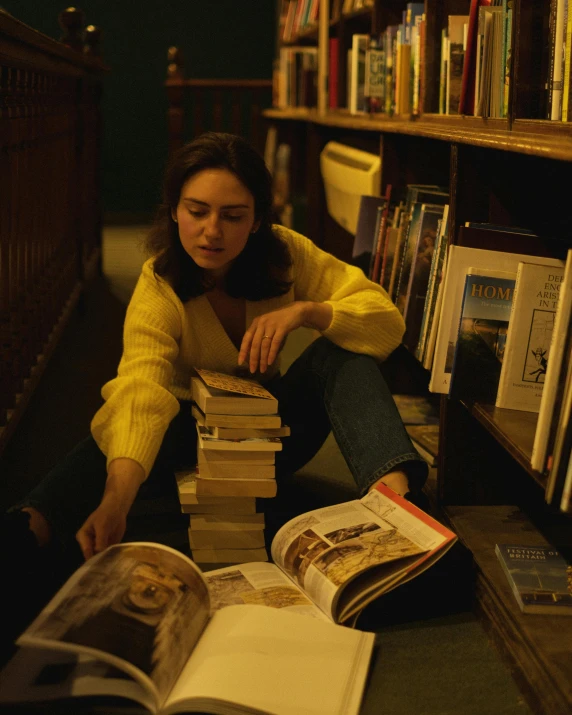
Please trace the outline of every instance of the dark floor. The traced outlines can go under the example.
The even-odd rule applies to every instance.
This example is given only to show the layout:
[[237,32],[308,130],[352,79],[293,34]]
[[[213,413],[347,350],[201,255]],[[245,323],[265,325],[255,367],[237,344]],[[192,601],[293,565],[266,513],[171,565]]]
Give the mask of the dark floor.
[[[378,632],[379,650],[363,706],[364,715],[518,715],[529,713],[504,663],[490,644],[483,629],[472,613],[471,568],[470,556],[460,547],[422,576],[388,594],[368,608],[361,617],[358,627]],[[121,283],[115,269],[122,262],[108,259],[105,276],[97,280],[74,316],[39,385],[14,436],[0,458],[0,506],[6,508],[25,494],[51,466],[88,433],[91,418],[101,401],[100,388],[105,381],[114,375],[121,349],[121,328],[130,281]],[[315,499],[352,499],[352,489],[347,470],[333,440],[329,440],[321,452],[300,474],[302,512],[314,504]],[[166,517],[161,503],[148,502],[132,521],[132,533],[135,538],[153,538],[173,545],[185,532]]]

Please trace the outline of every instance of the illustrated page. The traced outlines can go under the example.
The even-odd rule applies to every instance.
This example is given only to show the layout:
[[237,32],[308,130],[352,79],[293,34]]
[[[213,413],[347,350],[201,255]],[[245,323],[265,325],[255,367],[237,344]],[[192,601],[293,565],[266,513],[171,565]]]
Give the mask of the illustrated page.
[[210,606],[208,590],[202,575],[193,562],[177,551],[158,544],[134,542],[111,547],[94,557],[78,570],[18,640],[18,645],[50,648],[95,656],[126,672],[148,689],[158,704],[164,700],[199,638],[209,618]]
[[377,565],[387,563],[422,553],[425,548],[398,531],[395,526],[357,500],[315,510],[290,520],[278,531],[272,543],[272,558],[309,596],[318,606],[334,620],[336,601],[342,588],[359,574]]
[[226,606],[243,604],[262,605],[286,610],[304,615],[309,615],[322,620],[330,620],[276,565],[264,562],[242,564],[210,571],[203,575],[210,591],[211,613]]

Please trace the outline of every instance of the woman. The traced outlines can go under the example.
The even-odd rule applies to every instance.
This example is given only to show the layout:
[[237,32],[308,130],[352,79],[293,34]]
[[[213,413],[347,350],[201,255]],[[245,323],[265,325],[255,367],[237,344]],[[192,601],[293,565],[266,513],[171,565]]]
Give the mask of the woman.
[[[92,436],[83,442],[12,511],[41,547],[56,542],[63,544],[75,535],[85,559],[123,538],[127,515],[142,484],[172,479],[176,466],[194,461],[197,452],[190,423],[189,390],[192,368],[206,368],[229,373],[243,371],[261,380],[278,399],[280,415],[292,431],[276,461],[277,478],[284,480],[314,456],[332,429],[362,495],[380,480],[399,493],[416,497],[426,477],[427,467],[410,442],[378,366],[400,343],[404,328],[402,318],[381,287],[367,280],[363,273],[317,248],[310,240],[286,228],[271,225],[271,177],[261,157],[243,140],[233,135],[208,133],[187,144],[172,159],[165,174],[164,201],[148,241],[152,256],[145,264],[126,313],[123,352],[116,377],[103,387],[104,404],[92,420]],[[303,325],[322,333],[281,377],[279,370],[279,352],[288,334]]]

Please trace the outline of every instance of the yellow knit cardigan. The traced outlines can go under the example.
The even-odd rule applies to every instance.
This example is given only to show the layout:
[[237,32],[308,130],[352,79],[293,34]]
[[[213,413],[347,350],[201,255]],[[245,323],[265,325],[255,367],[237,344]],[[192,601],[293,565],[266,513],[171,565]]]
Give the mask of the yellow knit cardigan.
[[[125,321],[123,352],[116,377],[103,386],[102,395],[105,401],[92,420],[91,428],[94,439],[107,457],[107,464],[117,457],[128,457],[138,462],[148,474],[154,462],[167,427],[179,409],[179,400],[190,399],[190,376],[194,366],[233,374],[237,367],[238,351],[224,330],[205,295],[182,303],[168,283],[153,273],[153,259],[148,259],[144,265],[128,307]],[[274,225],[274,231],[288,245],[293,261],[291,272],[293,286],[285,296],[246,303],[246,322],[247,328],[255,317],[299,300],[327,302],[333,307],[332,323],[322,334],[334,343],[350,351],[370,355],[382,362],[398,345],[404,333],[404,322],[399,312],[380,286],[368,280],[359,268],[347,264],[320,249],[309,239],[289,229]],[[279,370],[279,360],[264,375],[269,378]]]

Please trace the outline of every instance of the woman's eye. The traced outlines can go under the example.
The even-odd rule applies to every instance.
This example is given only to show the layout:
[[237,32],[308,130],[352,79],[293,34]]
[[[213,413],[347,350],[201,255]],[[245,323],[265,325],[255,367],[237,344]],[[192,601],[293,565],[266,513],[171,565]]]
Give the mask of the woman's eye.
[[204,212],[200,211],[196,211],[190,210],[189,212],[191,216],[192,216],[195,218],[202,218],[205,214]]

